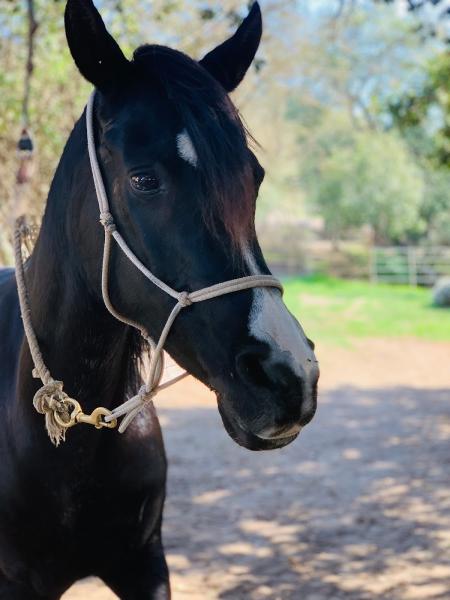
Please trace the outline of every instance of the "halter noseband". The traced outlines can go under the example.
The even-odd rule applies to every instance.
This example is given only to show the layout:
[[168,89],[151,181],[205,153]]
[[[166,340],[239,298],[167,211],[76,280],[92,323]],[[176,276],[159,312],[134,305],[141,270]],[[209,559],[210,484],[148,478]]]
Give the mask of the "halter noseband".
[[[99,165],[95,146],[94,125],[95,90],[89,98],[86,110],[86,119],[88,150],[90,162],[100,213],[100,221],[104,228],[104,245],[102,267],[102,297],[108,311],[118,320],[139,330],[144,339],[149,343],[152,351],[148,379],[136,395],[111,411],[103,408],[96,409],[90,416],[82,414],[80,405],[62,391],[62,383],[54,381],[44,363],[31,324],[31,320],[26,318],[28,308],[23,273],[23,264],[18,256],[17,239],[20,248],[20,231],[16,238],[16,263],[18,274],[19,299],[26,333],[36,370],[44,385],[37,393],[34,400],[35,407],[46,414],[47,429],[53,441],[56,435],[50,432],[49,419],[53,419],[50,425],[63,428],[59,433],[59,439],[64,439],[65,429],[79,422],[91,423],[98,427],[115,427],[118,417],[124,417],[119,427],[119,432],[123,432],[131,422],[144,407],[159,391],[175,383],[187,375],[186,372],[161,385],[164,368],[163,350],[166,340],[174,321],[181,310],[193,304],[228,294],[257,287],[273,287],[283,291],[281,283],[273,276],[265,275],[248,276],[227,281],[192,292],[184,291],[178,292],[155,276],[139,259],[131,250],[117,228],[110,210],[109,203]],[[143,326],[121,314],[114,308],[109,295],[109,268],[112,238],[116,241],[119,247],[130,261],[146,278],[176,301],[175,305],[169,315],[157,343],[152,338]],[[70,414],[72,418],[70,422],[58,415],[57,401],[79,406],[78,411],[74,417],[75,410]],[[21,293],[21,278],[25,292]]]

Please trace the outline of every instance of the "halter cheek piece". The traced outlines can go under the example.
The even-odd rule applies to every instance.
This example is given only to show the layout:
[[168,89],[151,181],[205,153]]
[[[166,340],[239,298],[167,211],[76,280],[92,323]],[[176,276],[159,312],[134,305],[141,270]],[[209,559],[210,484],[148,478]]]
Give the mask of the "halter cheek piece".
[[[31,323],[30,311],[26,292],[21,247],[23,234],[20,223],[16,230],[15,244],[17,279],[20,303],[25,332],[35,366],[35,371],[45,384],[36,394],[33,402],[37,410],[45,414],[47,429],[52,440],[56,445],[65,438],[65,432],[69,427],[82,422],[92,424],[98,428],[105,427],[111,428],[116,426],[118,417],[124,417],[119,427],[119,432],[124,432],[127,427],[148,402],[161,390],[175,383],[188,374],[184,373],[161,385],[161,381],[164,370],[164,345],[173,323],[181,310],[193,304],[228,294],[257,287],[274,287],[282,291],[281,283],[275,278],[267,275],[248,276],[227,281],[192,292],[184,291],[178,292],[156,277],[139,259],[131,250],[117,229],[110,208],[96,153],[93,123],[94,115],[95,91],[87,103],[86,117],[88,149],[90,162],[100,213],[100,221],[104,228],[104,245],[102,267],[102,295],[106,308],[118,320],[139,330],[141,334],[151,347],[151,358],[148,379],[136,395],[111,411],[105,408],[99,407],[90,415],[85,415],[77,401],[70,398],[63,391],[63,384],[53,379],[43,361]],[[112,238],[116,241],[119,247],[130,261],[146,278],[176,301],[156,344],[143,326],[121,314],[114,308],[109,295],[108,280]]]

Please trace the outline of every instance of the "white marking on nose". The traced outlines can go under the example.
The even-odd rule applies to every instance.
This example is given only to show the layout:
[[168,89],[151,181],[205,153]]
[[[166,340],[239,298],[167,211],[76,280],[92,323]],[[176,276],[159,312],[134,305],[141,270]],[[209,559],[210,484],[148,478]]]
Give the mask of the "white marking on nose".
[[[253,301],[249,316],[249,333],[258,340],[268,344],[277,361],[284,360],[298,376],[307,381],[312,379],[317,366],[314,355],[301,328],[286,307],[278,290],[271,288],[253,288]],[[256,275],[261,273],[254,258],[247,247],[244,251],[244,257],[251,273]]]
[[178,153],[181,158],[186,161],[194,167],[197,167],[198,163],[198,157],[195,148],[191,139],[187,131],[185,129],[179,134],[178,134],[176,139],[177,145]]

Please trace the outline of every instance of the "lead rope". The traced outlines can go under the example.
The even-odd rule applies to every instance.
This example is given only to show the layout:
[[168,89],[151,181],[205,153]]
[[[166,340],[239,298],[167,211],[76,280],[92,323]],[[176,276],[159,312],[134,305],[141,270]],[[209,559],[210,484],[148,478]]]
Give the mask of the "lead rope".
[[25,333],[34,365],[33,376],[40,379],[44,385],[37,391],[33,399],[33,404],[38,413],[44,414],[47,432],[53,444],[57,447],[61,441],[65,441],[65,435],[68,428],[80,422],[92,422],[96,427],[103,426],[113,427],[111,424],[100,425],[101,417],[110,412],[102,408],[97,409],[90,415],[84,415],[78,402],[67,395],[63,389],[63,382],[54,380],[45,364],[32,323],[30,306],[25,277],[25,270],[22,252],[22,244],[29,234],[29,230],[24,217],[19,217],[16,221],[16,225],[14,233],[14,249],[16,273],[16,279],[20,309]]
[[[158,392],[172,385],[188,374],[184,373],[162,384],[161,380],[164,372],[163,352],[165,343],[175,319],[182,310],[196,303],[212,299],[227,294],[259,287],[272,287],[283,291],[281,283],[274,277],[267,275],[256,275],[239,278],[220,283],[192,292],[174,290],[149,271],[131,250],[117,229],[110,208],[95,149],[95,137],[93,128],[95,95],[95,90],[91,95],[87,105],[86,114],[87,137],[89,158],[100,212],[100,221],[104,228],[104,244],[102,266],[102,295],[106,308],[116,319],[138,330],[151,347],[151,358],[147,383],[141,387],[136,395],[111,411],[102,407],[96,408],[90,416],[84,414],[79,403],[65,394],[62,382],[55,381],[45,365],[31,321],[31,314],[25,280],[22,252],[23,224],[18,220],[14,237],[18,293],[25,333],[35,367],[35,373],[42,381],[44,385],[35,395],[33,402],[38,412],[45,412],[47,430],[52,441],[56,445],[65,438],[65,431],[77,423],[87,423],[99,428],[106,427],[111,428],[116,427],[118,417],[124,417],[119,427],[119,432],[124,432],[130,423]],[[109,267],[111,252],[112,238],[116,241],[119,247],[134,266],[157,287],[176,300],[176,301],[156,344],[143,326],[119,313],[112,304],[109,293]]]

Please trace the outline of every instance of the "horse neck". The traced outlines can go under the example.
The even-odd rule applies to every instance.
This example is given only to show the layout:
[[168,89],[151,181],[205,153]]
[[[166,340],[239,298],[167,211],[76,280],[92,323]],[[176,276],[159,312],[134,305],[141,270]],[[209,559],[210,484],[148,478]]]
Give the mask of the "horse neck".
[[[107,311],[100,296],[101,264],[103,234],[98,218],[94,188],[87,155],[85,121],[83,116],[75,127],[66,146],[51,186],[40,234],[27,269],[27,282],[33,323],[45,362],[54,379],[63,381],[65,391],[72,397],[81,402],[86,412],[99,405],[108,407],[121,402],[133,371],[134,355],[138,351],[135,332],[117,321]],[[24,363],[28,371],[22,375],[29,380],[30,354]]]

